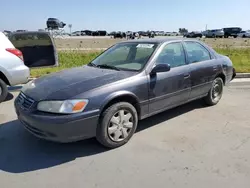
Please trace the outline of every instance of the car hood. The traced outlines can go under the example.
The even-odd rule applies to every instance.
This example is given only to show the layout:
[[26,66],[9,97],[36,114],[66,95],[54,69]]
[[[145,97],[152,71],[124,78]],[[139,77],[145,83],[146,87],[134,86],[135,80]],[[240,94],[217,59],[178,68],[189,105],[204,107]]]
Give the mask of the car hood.
[[46,100],[63,100],[71,98],[77,95],[96,88],[103,86],[107,84],[127,78],[136,74],[136,72],[128,71],[119,71],[106,69],[102,69],[88,66],[85,66],[66,70],[48,75],[34,80],[25,85],[22,90],[23,93],[37,101]]

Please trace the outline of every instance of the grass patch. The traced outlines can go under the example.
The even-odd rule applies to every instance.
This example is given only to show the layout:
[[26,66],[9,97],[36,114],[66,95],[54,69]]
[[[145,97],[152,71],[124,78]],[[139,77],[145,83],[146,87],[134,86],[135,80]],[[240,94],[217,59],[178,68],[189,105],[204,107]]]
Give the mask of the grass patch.
[[58,67],[40,68],[32,68],[31,71],[31,76],[34,77],[38,77],[55,72],[63,70],[69,68],[82,66],[88,63],[93,60],[96,56],[97,56],[102,52],[89,52],[71,51],[60,51],[59,53],[58,51],[59,65]]
[[[59,53],[58,51],[59,57],[59,67],[43,68],[35,68],[31,69],[31,76],[34,77],[38,77],[65,69],[75,67],[82,66],[88,63],[101,53],[100,51],[96,52],[71,51],[60,51]],[[250,72],[250,48],[216,48],[215,50],[219,53],[223,55],[227,55],[232,61],[237,72],[239,73],[243,73]]]
[[236,70],[236,72],[241,73],[249,73],[250,71],[250,48],[219,48],[214,50],[218,51],[217,52],[223,55],[227,55],[231,60],[232,61],[234,66]]

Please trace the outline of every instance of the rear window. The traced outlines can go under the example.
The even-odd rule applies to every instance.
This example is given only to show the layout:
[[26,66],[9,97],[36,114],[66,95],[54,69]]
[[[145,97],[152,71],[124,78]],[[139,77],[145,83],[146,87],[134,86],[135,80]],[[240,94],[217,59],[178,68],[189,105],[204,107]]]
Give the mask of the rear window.
[[45,33],[27,33],[19,34],[18,33],[11,35],[9,38],[10,40],[16,48],[20,47],[29,46],[45,46],[52,45],[52,43],[51,39],[49,35]]

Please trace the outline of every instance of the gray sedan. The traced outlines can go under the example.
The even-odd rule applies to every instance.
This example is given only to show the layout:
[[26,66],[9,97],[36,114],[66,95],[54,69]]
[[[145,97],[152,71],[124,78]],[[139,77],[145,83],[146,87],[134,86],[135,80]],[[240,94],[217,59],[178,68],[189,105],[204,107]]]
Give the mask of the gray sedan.
[[23,89],[15,101],[15,107],[18,118],[27,130],[37,137],[48,140],[59,142],[71,142],[94,137],[103,145],[110,148],[115,148],[123,145],[128,142],[133,135],[137,127],[138,121],[158,113],[194,100],[203,98],[207,105],[216,105],[221,99],[223,92],[223,86],[231,81],[235,75],[233,65],[229,58],[219,54],[202,42],[190,39],[182,39],[153,39],[128,41],[116,44],[107,50],[87,65],[80,67],[62,71],[35,80],[27,84]]

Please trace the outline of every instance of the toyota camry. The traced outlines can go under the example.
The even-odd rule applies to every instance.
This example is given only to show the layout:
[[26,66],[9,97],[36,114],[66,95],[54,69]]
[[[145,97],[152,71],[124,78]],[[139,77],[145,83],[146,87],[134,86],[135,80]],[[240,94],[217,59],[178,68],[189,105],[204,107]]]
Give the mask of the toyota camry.
[[235,76],[235,72],[231,60],[226,56],[221,55],[205,44],[197,40],[181,38],[177,39],[158,39],[136,40],[123,42],[116,44],[105,51],[88,64],[83,66],[65,70],[39,78],[26,84],[15,101],[15,107],[18,118],[25,128],[31,133],[37,137],[48,140],[59,142],[72,142],[89,138],[94,137],[103,145],[110,148],[115,148],[123,145],[129,141],[135,132],[137,127],[138,121],[169,109],[197,99],[203,99],[207,105],[216,105],[222,97],[223,93],[223,87],[231,81]]

